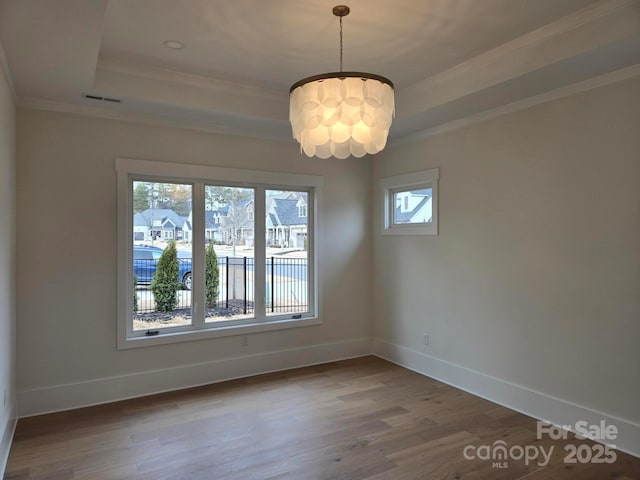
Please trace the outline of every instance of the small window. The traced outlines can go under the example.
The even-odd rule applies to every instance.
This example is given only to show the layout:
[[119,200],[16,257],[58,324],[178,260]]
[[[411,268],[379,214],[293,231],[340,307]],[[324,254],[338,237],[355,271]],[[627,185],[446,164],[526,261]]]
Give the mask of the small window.
[[381,181],[383,201],[383,235],[438,235],[437,216],[437,184],[439,176],[439,168],[384,178]]
[[433,209],[432,198],[432,193],[433,189],[429,187],[423,188],[405,188],[398,190],[392,191],[394,205],[403,204],[404,208],[395,207],[392,213],[392,221],[394,226],[410,224],[428,224],[432,223],[432,213]]

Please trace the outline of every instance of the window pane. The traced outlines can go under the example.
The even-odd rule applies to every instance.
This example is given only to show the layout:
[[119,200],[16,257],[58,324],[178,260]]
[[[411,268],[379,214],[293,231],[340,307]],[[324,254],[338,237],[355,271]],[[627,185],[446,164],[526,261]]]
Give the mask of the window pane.
[[191,325],[191,290],[192,226],[191,222],[192,186],[185,184],[133,181],[133,272],[134,276],[133,309],[133,331],[154,330],[162,328]]
[[309,196],[307,192],[293,191],[267,190],[266,195],[266,311],[267,315],[275,315],[305,313],[309,311],[308,298],[308,248],[309,244],[308,229],[308,208]]
[[397,191],[393,193],[393,224],[423,224],[432,222],[432,188],[426,188]]
[[255,194],[254,189],[222,186],[205,186],[205,193],[205,297],[207,306],[205,322],[212,322],[255,317],[254,304],[254,233]]

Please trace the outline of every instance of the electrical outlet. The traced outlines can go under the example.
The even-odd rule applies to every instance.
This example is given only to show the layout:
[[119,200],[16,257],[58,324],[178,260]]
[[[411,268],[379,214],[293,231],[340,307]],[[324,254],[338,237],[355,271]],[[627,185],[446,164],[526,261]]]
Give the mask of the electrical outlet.
[[424,343],[425,345],[429,345],[429,334],[427,333],[425,333],[423,337]]
[[241,346],[243,347],[247,347],[249,343],[248,340],[248,336],[246,335],[242,335],[241,338]]

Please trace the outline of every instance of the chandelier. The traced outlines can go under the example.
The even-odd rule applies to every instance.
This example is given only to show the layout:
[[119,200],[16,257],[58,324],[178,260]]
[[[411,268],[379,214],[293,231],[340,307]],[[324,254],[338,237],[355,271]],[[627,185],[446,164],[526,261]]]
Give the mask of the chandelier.
[[395,113],[393,82],[382,76],[368,73],[343,71],[343,47],[342,18],[350,13],[349,6],[340,5],[333,8],[333,14],[340,18],[340,71],[311,76],[296,82],[290,89],[290,120],[294,138],[301,144],[301,150],[309,157],[315,156],[324,159],[333,156],[342,160],[351,155],[359,158],[367,154],[376,154],[385,147],[390,126]]

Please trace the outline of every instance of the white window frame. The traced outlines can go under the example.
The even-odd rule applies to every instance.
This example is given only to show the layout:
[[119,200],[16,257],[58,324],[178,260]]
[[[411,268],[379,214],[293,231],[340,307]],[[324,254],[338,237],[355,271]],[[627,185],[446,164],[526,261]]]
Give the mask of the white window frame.
[[[321,287],[320,257],[321,213],[323,176],[259,171],[121,158],[116,158],[117,190],[117,349],[125,349],[262,332],[322,324],[321,303],[322,296]],[[265,305],[265,282],[255,280],[254,291],[255,318],[211,323],[205,323],[204,258],[205,253],[204,192],[205,185],[220,185],[251,188],[255,190],[255,232],[265,232],[265,190],[289,189],[309,192],[308,245],[308,297],[309,311],[301,315],[286,314],[267,317]],[[194,286],[192,293],[192,326],[164,328],[156,336],[146,336],[144,331],[133,331],[133,259],[133,181],[144,181],[173,182],[193,185],[193,251],[192,255]],[[266,278],[266,235],[254,235],[254,266],[256,279]]]
[[[438,190],[439,168],[433,168],[431,169],[383,178],[380,181],[382,201],[382,235],[438,235]],[[432,188],[432,221],[427,223],[401,224],[394,223],[394,194],[406,191],[423,189],[426,188]]]

